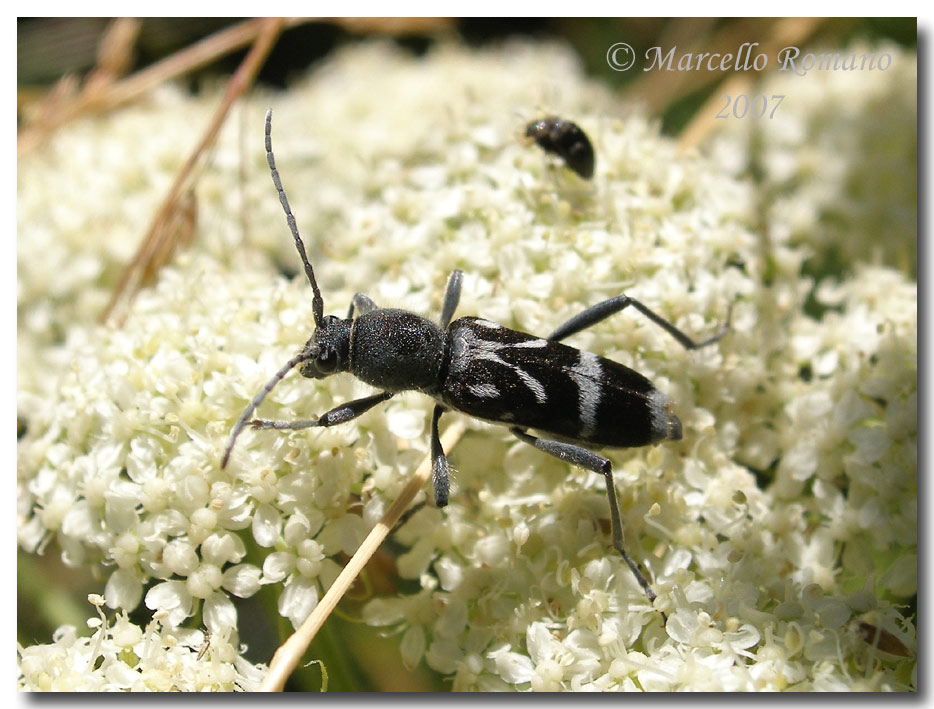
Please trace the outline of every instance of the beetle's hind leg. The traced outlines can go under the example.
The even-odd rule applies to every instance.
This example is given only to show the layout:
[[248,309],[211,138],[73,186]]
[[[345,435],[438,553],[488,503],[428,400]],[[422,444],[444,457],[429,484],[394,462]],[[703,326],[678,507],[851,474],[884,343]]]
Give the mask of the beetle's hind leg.
[[[612,545],[620,554],[630,569],[651,603],[653,603],[657,596],[639,566],[625,550],[623,532],[611,464],[609,460],[585,448],[572,444],[537,438],[514,426],[510,430],[517,438],[543,452],[581,468],[603,475],[605,479],[611,519],[612,537]],[[663,612],[663,619],[668,620]]]

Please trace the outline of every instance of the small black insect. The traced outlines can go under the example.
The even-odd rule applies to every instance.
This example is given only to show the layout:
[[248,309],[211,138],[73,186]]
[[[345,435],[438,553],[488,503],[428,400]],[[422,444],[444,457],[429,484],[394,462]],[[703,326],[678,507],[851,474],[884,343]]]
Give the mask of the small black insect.
[[[220,465],[226,466],[237,437],[248,424],[256,429],[297,429],[332,426],[352,420],[400,391],[416,390],[436,399],[430,431],[434,498],[438,508],[447,505],[449,492],[449,466],[439,438],[439,419],[446,410],[458,411],[484,420],[507,425],[514,436],[545,453],[604,476],[609,500],[613,542],[651,602],[657,596],[626,550],[610,461],[589,449],[637,447],[682,438],[682,427],[668,400],[646,377],[616,362],[561,344],[562,340],[630,306],[661,327],[687,349],[696,349],[719,341],[729,330],[730,313],[719,333],[698,343],[635,299],[622,294],[585,309],[543,339],[480,318],[466,317],[451,321],[460,298],[462,271],[453,271],[448,280],[439,324],[405,310],[378,307],[370,298],[360,292],[353,297],[346,319],[323,314],[323,301],[276,168],[271,143],[271,110],[265,124],[267,161],[297,249],[313,292],[314,332],[301,351],[284,365],[252,400],[233,428]],[[343,404],[312,420],[288,421],[249,420],[260,403],[288,372],[299,365],[302,376],[316,379],[347,371],[381,392]],[[529,429],[548,435],[547,439],[532,436]]]
[[561,157],[569,168],[585,179],[593,178],[595,158],[594,149],[587,135],[575,123],[552,116],[529,123],[526,129],[526,137],[531,138],[545,151]]

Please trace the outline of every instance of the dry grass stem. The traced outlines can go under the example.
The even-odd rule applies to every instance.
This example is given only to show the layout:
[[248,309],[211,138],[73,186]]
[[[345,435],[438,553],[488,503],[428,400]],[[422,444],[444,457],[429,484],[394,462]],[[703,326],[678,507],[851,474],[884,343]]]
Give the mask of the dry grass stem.
[[[260,691],[281,691],[293,670],[299,665],[305,652],[326,620],[352,585],[364,567],[431,476],[432,461],[429,453],[415,471],[407,484],[380,521],[374,527],[301,627],[284,642],[276,652],[260,687]],[[450,453],[465,430],[462,420],[455,420],[441,436],[442,448]]]

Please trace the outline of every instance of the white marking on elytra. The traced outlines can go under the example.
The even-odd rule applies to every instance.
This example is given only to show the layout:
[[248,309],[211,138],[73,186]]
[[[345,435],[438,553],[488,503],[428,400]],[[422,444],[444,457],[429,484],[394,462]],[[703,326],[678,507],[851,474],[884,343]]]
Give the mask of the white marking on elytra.
[[597,413],[602,394],[603,368],[597,355],[584,351],[579,351],[578,363],[567,370],[568,375],[578,386],[579,419],[581,423],[581,437],[590,438],[595,434],[597,425]]
[[545,388],[539,380],[533,377],[520,367],[503,362],[507,366],[513,369],[526,386],[531,390],[536,399],[539,404],[543,404],[547,402],[547,394]]
[[[461,330],[452,345],[451,371],[461,371],[473,361],[491,361],[513,371],[532,393],[538,404],[545,404],[547,400],[547,393],[542,383],[519,366],[505,361],[499,356],[498,352],[514,345],[484,339],[468,327]],[[474,320],[473,324],[480,324],[488,329],[502,329],[501,325],[483,320]]]
[[520,342],[507,344],[503,347],[516,348],[541,348],[548,345],[548,341],[543,339],[538,338]]
[[479,384],[471,384],[467,387],[470,392],[479,398],[486,398],[493,399],[498,398],[500,394],[499,390],[495,385],[488,383],[483,383]]
[[474,319],[474,323],[482,327],[489,329],[501,329],[504,327],[497,323],[483,319]]
[[667,432],[669,428],[669,415],[668,411],[669,401],[668,397],[659,390],[654,390],[649,393],[648,398],[649,409],[652,421],[652,431],[663,431]]

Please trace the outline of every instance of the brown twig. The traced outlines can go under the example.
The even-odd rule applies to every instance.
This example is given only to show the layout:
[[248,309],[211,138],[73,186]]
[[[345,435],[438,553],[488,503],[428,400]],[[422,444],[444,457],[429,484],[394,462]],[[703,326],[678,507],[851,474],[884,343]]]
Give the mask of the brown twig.
[[172,220],[181,196],[188,186],[197,167],[214,141],[233,103],[248,90],[281,31],[284,23],[281,19],[264,20],[260,31],[250,51],[229,81],[224,97],[203,137],[177,175],[168,195],[156,215],[144,239],[136,253],[124,270],[101,317],[106,322],[122,298],[132,299],[145,273],[152,272],[152,265],[158,254],[174,251],[174,246],[171,242],[177,232],[166,227]]
[[454,18],[436,17],[337,17],[335,18],[321,18],[335,23],[347,31],[356,34],[377,34],[395,36],[410,34],[429,34],[453,28],[455,24]]
[[[129,51],[139,29],[139,20],[120,18],[112,23],[100,44],[98,65],[81,88],[75,76],[65,76],[39,100],[32,100],[28,90],[18,92],[18,108],[35,103],[30,112],[37,116],[18,136],[17,152],[22,155],[38,146],[58,129],[77,117],[91,112],[108,110],[132,100],[161,84],[187,74],[253,42],[262,30],[266,21],[262,18],[247,20],[211,35],[123,80],[117,80],[123,72],[114,70],[128,66]],[[430,34],[449,29],[455,24],[451,18],[333,18],[328,20],[355,34]],[[284,20],[284,29],[316,20],[314,18],[289,18]]]
[[[126,103],[164,83],[184,75],[256,40],[268,21],[263,18],[245,21],[209,36],[123,80],[103,82],[89,78],[84,88],[78,91],[76,77],[66,77],[49,92],[38,111],[40,118],[20,133],[17,142],[18,155],[22,155],[38,145],[56,130],[75,118],[90,112],[102,112]],[[111,55],[104,49],[111,44],[111,40],[103,40],[101,53],[105,58]],[[283,20],[286,27],[301,23],[300,19]],[[113,30],[125,37],[125,27]],[[100,61],[98,69],[107,64]]]
[[27,126],[18,136],[17,148],[20,155],[37,146],[60,126],[99,102],[125,74],[131,64],[133,49],[141,27],[141,21],[131,18],[117,18],[110,23],[98,42],[96,66],[88,73],[83,85],[76,76],[68,74],[60,78],[44,96],[35,100],[18,102],[18,114],[21,108],[28,117]]
[[[276,651],[260,687],[260,691],[282,691],[287,679],[298,665],[308,647],[337,604],[350,588],[361,571],[413,500],[415,496],[426,484],[431,474],[432,465],[431,456],[427,455],[395,501],[365,539],[315,608],[298,630],[289,637]],[[450,452],[464,432],[464,423],[456,419],[441,436],[443,450]]]
[[165,222],[161,227],[155,248],[150,259],[144,266],[139,283],[140,287],[150,286],[155,283],[159,269],[170,262],[175,253],[179,250],[189,247],[193,241],[197,220],[197,202],[194,190],[189,188],[183,191],[179,196],[174,209],[169,213]]

